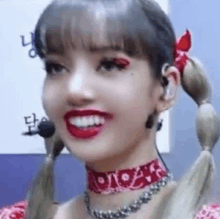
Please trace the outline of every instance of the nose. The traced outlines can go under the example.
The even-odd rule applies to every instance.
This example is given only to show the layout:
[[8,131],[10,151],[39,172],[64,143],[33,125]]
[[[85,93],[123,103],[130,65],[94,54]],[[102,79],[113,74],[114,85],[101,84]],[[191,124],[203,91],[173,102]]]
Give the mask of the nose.
[[88,69],[85,69],[81,68],[71,73],[70,76],[69,80],[67,82],[67,101],[70,106],[81,106],[86,105],[94,101],[95,96],[94,91],[92,88],[92,79],[89,75]]

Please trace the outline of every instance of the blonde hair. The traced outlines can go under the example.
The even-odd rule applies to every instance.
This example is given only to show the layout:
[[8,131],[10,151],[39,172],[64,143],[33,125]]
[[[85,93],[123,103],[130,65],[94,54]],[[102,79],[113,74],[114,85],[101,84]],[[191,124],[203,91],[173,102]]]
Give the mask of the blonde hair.
[[54,162],[64,147],[64,145],[60,138],[58,137],[56,133],[51,137],[49,138],[45,138],[45,143],[47,152],[47,156],[43,164],[34,180],[33,180],[31,188],[27,195],[28,207],[25,216],[26,219],[43,219],[50,218],[53,213],[52,210],[54,195],[53,174]]
[[[182,75],[182,85],[184,89],[194,100],[199,105],[198,114],[196,122],[197,133],[202,149],[201,154],[189,170],[183,177],[178,184],[177,187],[169,200],[166,204],[161,219],[191,219],[205,201],[210,191],[214,177],[214,160],[211,152],[219,137],[219,120],[213,107],[211,104],[211,89],[205,74],[205,72],[200,61],[195,58],[190,58],[186,66]],[[34,181],[31,189],[28,195],[29,203],[25,219],[45,219],[51,217],[52,213],[53,197],[53,167],[55,158],[59,155],[64,146],[61,140],[56,135],[51,138],[45,140],[48,156]],[[155,219],[158,217],[155,214]]]
[[205,201],[210,192],[214,177],[214,162],[212,153],[211,153],[219,137],[219,121],[215,110],[211,104],[211,88],[206,77],[205,71],[200,61],[195,58],[190,58],[184,69],[181,80],[183,89],[191,96],[198,106],[198,113],[196,123],[197,134],[202,150],[198,158],[189,170],[178,183],[177,187],[165,207],[161,219],[191,219]]
[[[197,134],[202,148],[202,152],[191,168],[181,180],[173,194],[164,209],[161,219],[191,219],[193,215],[204,202],[212,183],[214,174],[214,164],[211,152],[219,137],[219,122],[215,111],[211,103],[211,90],[205,75],[205,72],[200,62],[194,58],[190,58],[184,70],[182,77],[182,85],[184,89],[195,101],[199,107],[197,119]],[[175,36],[170,22],[165,14],[153,0],[143,1],[145,0],[133,1],[121,0],[116,3],[127,4],[126,10],[122,7],[117,7],[119,11],[114,11],[115,14],[112,14],[113,1],[105,1],[104,5],[110,5],[104,8],[108,14],[107,20],[109,20],[106,30],[110,37],[109,41],[112,42],[112,48],[117,49],[124,41],[124,51],[129,54],[136,54],[140,44],[143,49],[143,53],[148,53],[157,78],[161,78],[161,67],[166,61],[171,65],[173,61],[172,52],[172,46],[175,41]],[[58,137],[53,137],[45,140],[47,148],[47,153],[51,157],[46,159],[43,165],[35,179],[27,198],[29,203],[25,219],[45,219],[50,216],[53,199],[53,167],[55,158],[59,155],[64,146]],[[63,0],[63,5],[55,1],[47,7],[38,22],[35,33],[35,46],[40,57],[44,59],[47,50],[50,51],[56,50],[62,53],[65,48],[65,37],[66,29],[58,28],[67,22],[67,27],[71,30],[72,26],[68,26],[71,22],[68,23],[72,15],[69,11],[75,7],[73,0]],[[88,43],[88,48],[92,47],[94,43],[91,39],[96,39],[93,35],[98,33],[92,27],[87,34],[88,29],[78,28],[79,22],[75,22],[76,26],[80,32],[84,44]],[[126,29],[121,29],[119,24],[124,25],[123,21],[129,18],[143,25],[141,27],[134,22],[129,24]],[[77,1],[78,6],[81,4],[80,8],[94,6],[94,2],[88,0],[86,5],[83,1]],[[130,17],[132,11],[136,12],[138,16]],[[61,19],[60,15],[67,16],[68,19]],[[113,27],[117,27],[117,32],[111,25],[113,20]],[[52,41],[50,37],[56,33]],[[121,18],[121,23],[118,23],[118,18]],[[69,13],[60,13],[65,10]],[[127,30],[127,35],[123,33]],[[75,42],[70,41],[71,45]],[[128,14],[123,12],[127,10]]]

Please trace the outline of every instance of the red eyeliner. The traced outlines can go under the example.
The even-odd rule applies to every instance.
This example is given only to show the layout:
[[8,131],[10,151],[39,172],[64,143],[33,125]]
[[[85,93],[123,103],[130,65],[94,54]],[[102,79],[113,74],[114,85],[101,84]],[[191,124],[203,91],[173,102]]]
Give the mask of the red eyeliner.
[[125,67],[129,65],[131,63],[127,60],[122,58],[118,59],[116,59],[116,58],[112,60],[118,65],[122,67]]

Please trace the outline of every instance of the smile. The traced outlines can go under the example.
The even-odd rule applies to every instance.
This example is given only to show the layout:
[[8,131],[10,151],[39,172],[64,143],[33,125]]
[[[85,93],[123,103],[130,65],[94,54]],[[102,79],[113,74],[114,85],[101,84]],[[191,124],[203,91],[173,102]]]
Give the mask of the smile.
[[69,123],[72,125],[74,125],[79,128],[85,128],[92,127],[98,125],[103,125],[105,123],[105,119],[104,117],[100,117],[96,115],[97,116],[91,116],[77,117],[73,117],[69,119]]
[[101,111],[97,110],[93,110],[89,109],[91,110],[74,110],[67,112],[64,116],[64,121],[65,119],[67,129],[69,133],[70,134],[76,138],[86,139],[93,138],[99,134],[103,129],[106,125],[109,120],[113,117],[111,114]]

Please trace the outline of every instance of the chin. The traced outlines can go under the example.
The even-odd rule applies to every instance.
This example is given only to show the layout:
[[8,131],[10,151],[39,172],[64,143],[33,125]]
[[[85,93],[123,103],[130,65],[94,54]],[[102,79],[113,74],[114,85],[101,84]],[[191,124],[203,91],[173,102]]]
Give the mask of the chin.
[[90,143],[92,142],[82,143],[75,143],[71,142],[71,143],[67,141],[66,144],[67,149],[69,152],[71,154],[79,160],[86,163],[92,163],[108,159],[109,158],[114,156],[114,154],[112,154],[112,148],[109,144],[109,149],[110,147],[109,151],[108,148],[103,148],[103,144],[101,150],[98,144]]

